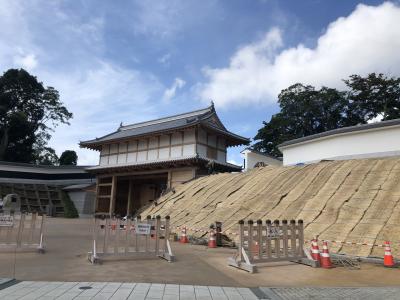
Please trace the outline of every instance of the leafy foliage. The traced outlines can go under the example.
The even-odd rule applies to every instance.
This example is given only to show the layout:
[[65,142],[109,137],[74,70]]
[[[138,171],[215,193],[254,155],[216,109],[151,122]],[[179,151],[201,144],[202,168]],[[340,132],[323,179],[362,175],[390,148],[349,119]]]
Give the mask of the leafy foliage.
[[352,75],[349,79],[344,81],[350,89],[348,96],[351,106],[354,111],[354,114],[364,117],[364,120],[370,120],[379,117],[383,120],[387,120],[400,118],[400,78],[389,78],[382,74],[372,73],[365,77],[362,77],[358,75]]
[[65,123],[67,124],[72,115],[60,101],[58,91],[51,87],[45,88],[42,83],[38,82],[36,78],[23,69],[10,69],[0,76],[0,160],[33,163],[45,163],[56,162],[54,150],[47,147],[47,142],[51,137],[49,131],[60,123]]
[[67,192],[63,191],[61,193],[61,200],[64,206],[64,217],[67,218],[79,218],[79,214],[73,202],[70,198]]
[[364,124],[373,119],[379,117],[385,120],[400,118],[400,78],[389,78],[381,74],[372,73],[367,76],[352,75],[348,80],[344,81],[349,90],[343,91],[326,87],[317,90],[312,86],[297,83],[281,91],[278,97],[278,101],[281,111],[273,116],[269,122],[263,122],[264,126],[260,129],[254,139],[258,141],[253,146],[256,150],[268,153],[275,156],[282,156],[277,146],[286,141],[338,128],[360,124]]
[[75,151],[71,150],[65,150],[61,155],[59,160],[59,164],[62,165],[77,165],[78,156],[77,155]]
[[50,147],[43,147],[37,152],[36,157],[36,162],[37,164],[46,165],[58,165],[59,160],[57,155],[55,152],[55,150]]

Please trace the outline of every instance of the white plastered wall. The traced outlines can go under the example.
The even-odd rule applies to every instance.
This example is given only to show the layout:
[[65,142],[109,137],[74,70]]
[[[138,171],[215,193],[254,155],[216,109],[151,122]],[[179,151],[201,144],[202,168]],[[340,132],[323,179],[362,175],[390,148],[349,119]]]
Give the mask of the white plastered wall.
[[148,161],[153,161],[192,156],[196,155],[196,138],[195,129],[193,128],[187,130],[148,138],[144,138],[130,141],[105,145],[102,148],[100,156],[100,165],[119,165],[133,163],[142,163]]
[[142,163],[148,161],[159,161],[169,159],[177,159],[181,157],[189,157],[197,154],[202,157],[214,159],[222,163],[226,163],[226,142],[224,138],[213,133],[207,132],[199,127],[197,134],[197,142],[196,139],[196,130],[193,128],[168,134],[147,138],[143,138],[119,143],[115,143],[103,146],[100,157],[100,165],[119,165],[137,163]]
[[243,154],[245,161],[245,171],[255,168],[253,167],[259,162],[263,162],[267,165],[281,166],[282,165],[282,161],[280,161],[277,159],[253,152],[249,150],[244,150]]
[[284,165],[293,165],[303,163],[311,163],[326,159],[336,160],[369,158],[391,156],[395,156],[400,155],[400,126],[393,126],[361,131],[329,136],[325,138],[317,139],[298,144],[286,146],[281,148],[283,155],[283,161]]

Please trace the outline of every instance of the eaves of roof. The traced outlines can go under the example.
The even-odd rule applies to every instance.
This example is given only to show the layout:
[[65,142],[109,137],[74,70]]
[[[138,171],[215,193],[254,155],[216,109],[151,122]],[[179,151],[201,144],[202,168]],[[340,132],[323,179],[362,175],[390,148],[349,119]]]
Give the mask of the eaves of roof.
[[278,145],[278,149],[284,149],[293,145],[305,143],[324,138],[332,137],[333,136],[360,132],[372,130],[382,129],[388,127],[400,126],[400,119],[395,119],[373,123],[353,126],[340,128],[320,133],[299,138],[288,141]]
[[67,169],[74,170],[82,170],[90,166],[82,165],[60,165],[56,166],[52,165],[40,165],[25,163],[14,162],[4,161],[0,161],[0,169],[2,165],[7,166],[27,167],[31,168],[44,169],[60,169],[69,170]]
[[[99,150],[101,145],[114,142],[126,141],[135,138],[139,138],[151,135],[164,134],[200,125],[202,125],[220,133],[228,137],[231,145],[237,145],[248,144],[250,140],[230,132],[226,129],[218,117],[213,106],[210,106],[209,108],[192,112],[141,123],[124,126],[121,126],[118,130],[99,138],[92,140],[84,141],[80,142],[80,146],[95,150]],[[214,117],[221,128],[214,127],[206,121],[213,117]]]
[[149,161],[134,163],[117,164],[113,165],[101,166],[90,167],[86,169],[88,172],[95,173],[104,173],[118,171],[141,170],[161,169],[182,164],[182,165],[191,164],[195,165],[198,164],[205,165],[208,163],[213,162],[217,166],[221,167],[228,171],[237,172],[242,170],[242,167],[233,164],[220,162],[207,158],[196,155],[194,156],[188,156],[184,157],[153,161]]
[[271,154],[261,152],[250,147],[248,147],[244,149],[239,153],[242,153],[243,154],[245,150],[247,150],[254,153],[267,157],[273,159],[280,161],[284,160],[281,158],[283,157],[277,157],[270,155]]
[[213,104],[211,106],[205,109],[199,110],[177,115],[171,116],[149,121],[123,126],[121,125],[116,131],[96,139],[80,142],[80,146],[96,150],[99,150],[99,146],[106,143],[110,143],[116,141],[124,141],[133,138],[137,138],[150,135],[173,132],[180,129],[189,128],[198,124],[205,118],[215,114],[216,115]]

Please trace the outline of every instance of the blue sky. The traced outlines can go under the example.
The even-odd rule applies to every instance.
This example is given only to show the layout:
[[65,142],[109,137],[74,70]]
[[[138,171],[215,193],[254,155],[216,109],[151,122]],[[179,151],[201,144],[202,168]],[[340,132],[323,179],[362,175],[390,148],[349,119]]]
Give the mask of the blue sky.
[[[115,130],[121,122],[127,124],[201,108],[209,105],[211,99],[215,102],[218,113],[229,130],[252,139],[265,120],[278,111],[276,100],[280,90],[298,82],[321,86],[344,87],[340,80],[354,73],[381,72],[400,77],[400,2],[333,0],[286,1],[270,0],[225,0],[81,1],[0,0],[0,69],[4,71],[12,67],[23,67],[35,75],[48,86],[53,86],[60,91],[61,99],[74,114],[71,126],[57,126],[50,144],[60,154],[65,148],[78,151],[80,164],[98,164],[98,152],[78,148],[79,141],[101,136]],[[229,149],[228,160],[241,164],[240,148]]]

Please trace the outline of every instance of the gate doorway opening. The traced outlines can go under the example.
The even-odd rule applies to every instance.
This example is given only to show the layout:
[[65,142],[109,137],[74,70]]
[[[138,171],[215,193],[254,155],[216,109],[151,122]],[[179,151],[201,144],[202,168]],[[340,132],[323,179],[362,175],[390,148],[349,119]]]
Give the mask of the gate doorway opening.
[[162,192],[167,189],[168,177],[168,172],[164,173],[143,175],[135,175],[117,176],[102,178],[99,179],[98,200],[96,212],[109,212],[120,216],[133,215],[137,213],[144,207],[156,200],[161,196]]

